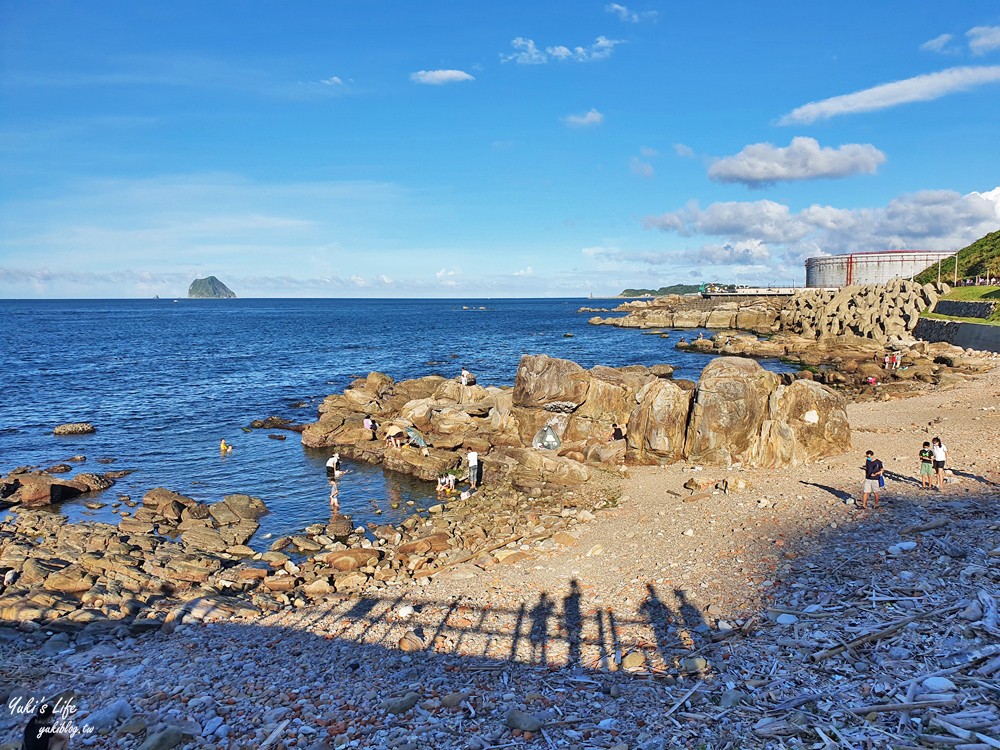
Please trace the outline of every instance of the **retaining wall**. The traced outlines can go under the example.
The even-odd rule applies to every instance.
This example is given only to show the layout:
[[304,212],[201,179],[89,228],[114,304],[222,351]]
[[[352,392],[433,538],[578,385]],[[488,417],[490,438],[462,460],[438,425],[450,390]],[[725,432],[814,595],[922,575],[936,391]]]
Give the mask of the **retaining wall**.
[[990,302],[939,300],[934,310],[935,313],[955,317],[978,318],[986,319],[992,315],[998,303]]
[[946,342],[963,348],[1000,353],[1000,326],[963,322],[938,320],[921,317],[917,323],[913,333],[916,338],[931,342]]

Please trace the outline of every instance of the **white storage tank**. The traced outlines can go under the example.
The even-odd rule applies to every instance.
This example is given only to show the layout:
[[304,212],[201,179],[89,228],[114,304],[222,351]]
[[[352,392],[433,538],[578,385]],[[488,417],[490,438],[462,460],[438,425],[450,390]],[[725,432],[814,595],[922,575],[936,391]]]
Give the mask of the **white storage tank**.
[[806,271],[806,286],[822,288],[885,283],[895,278],[908,279],[944,259],[953,256],[953,252],[918,251],[899,250],[880,252],[867,252],[810,258],[805,261]]

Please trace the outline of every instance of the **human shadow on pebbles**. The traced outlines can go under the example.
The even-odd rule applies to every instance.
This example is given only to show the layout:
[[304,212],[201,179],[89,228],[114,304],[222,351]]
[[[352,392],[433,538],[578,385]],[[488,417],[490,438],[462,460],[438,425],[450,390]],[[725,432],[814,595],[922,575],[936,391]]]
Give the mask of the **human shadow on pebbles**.
[[[414,589],[361,599],[333,596],[306,608],[273,614],[250,623],[183,624],[170,634],[113,635],[88,647],[63,638],[64,652],[40,655],[42,641],[11,630],[0,632],[1,698],[69,692],[76,700],[75,726],[98,725],[91,747],[194,748],[391,748],[598,747],[659,748],[678,746],[761,748],[787,743],[805,747],[835,735],[853,746],[884,746],[888,736],[905,745],[971,721],[997,739],[996,676],[1000,671],[997,613],[1000,548],[996,548],[995,492],[886,497],[881,511],[869,511],[822,539],[813,552],[797,557],[765,596],[768,606],[754,612],[709,614],[693,605],[684,589],[649,582],[641,603],[600,604],[574,579],[566,589],[524,593],[517,605],[439,597]],[[0,715],[0,740],[14,740],[24,722],[8,710]],[[903,704],[910,720],[898,721]]]

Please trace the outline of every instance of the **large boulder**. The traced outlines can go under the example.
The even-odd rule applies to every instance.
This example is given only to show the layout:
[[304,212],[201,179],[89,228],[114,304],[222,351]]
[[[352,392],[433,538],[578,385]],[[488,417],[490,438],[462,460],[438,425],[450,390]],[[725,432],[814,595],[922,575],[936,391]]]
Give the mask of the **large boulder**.
[[764,370],[755,360],[730,357],[721,357],[714,360],[704,369],[698,384],[685,442],[685,456],[693,462],[727,465],[739,462],[755,463],[759,453],[761,425],[768,416],[768,404],[771,393],[778,387],[779,379],[775,374]]
[[790,461],[764,461],[768,445],[763,446],[765,453],[762,457],[761,464],[775,466],[790,463],[795,464],[809,462],[829,456],[843,453],[851,448],[851,433],[846,411],[846,401],[842,395],[818,383],[808,380],[800,379],[787,386],[779,387],[772,396],[770,406],[772,421],[789,426],[793,440]]
[[401,448],[386,448],[384,455],[384,468],[411,475],[429,481],[434,481],[446,471],[454,467],[462,457],[454,452],[432,448],[425,452],[412,446],[405,446]]
[[512,480],[517,487],[534,487],[550,484],[569,486],[581,484],[589,479],[591,474],[587,466],[570,458],[559,456],[549,451],[530,448],[505,448],[498,452],[502,458],[513,459],[514,465]]
[[513,401],[514,406],[530,408],[542,408],[555,405],[565,405],[570,410],[576,408],[586,400],[590,382],[590,376],[581,366],[568,360],[551,358],[546,355],[525,355],[521,358],[515,378]]
[[632,411],[627,423],[627,435],[628,447],[637,461],[641,463],[657,463],[660,459],[679,460],[683,457],[685,434],[691,401],[691,393],[686,391],[670,380],[656,379],[645,385],[634,397],[637,404]]

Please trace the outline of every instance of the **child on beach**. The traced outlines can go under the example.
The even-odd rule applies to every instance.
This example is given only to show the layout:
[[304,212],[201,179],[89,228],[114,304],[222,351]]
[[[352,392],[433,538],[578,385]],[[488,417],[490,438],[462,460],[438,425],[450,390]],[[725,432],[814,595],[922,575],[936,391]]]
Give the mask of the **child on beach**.
[[941,492],[947,457],[947,448],[942,443],[940,437],[933,437],[931,449],[933,454],[933,466],[936,476],[937,489]]
[[919,453],[920,468],[919,471],[922,488],[928,489],[932,489],[932,478],[934,474],[933,461],[933,453],[930,442],[925,441]]

